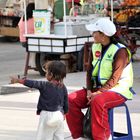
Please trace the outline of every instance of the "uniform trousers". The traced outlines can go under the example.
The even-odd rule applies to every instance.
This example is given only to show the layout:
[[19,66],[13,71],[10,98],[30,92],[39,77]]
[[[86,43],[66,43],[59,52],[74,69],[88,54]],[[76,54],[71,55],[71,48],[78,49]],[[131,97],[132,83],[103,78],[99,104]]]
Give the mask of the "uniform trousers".
[[[126,100],[124,97],[117,93],[110,91],[105,91],[107,92],[103,92],[95,96],[90,103],[91,109],[91,122],[92,132],[92,136],[94,140],[108,140],[110,135],[110,129],[108,112],[109,110],[110,109],[121,104],[125,102]],[[82,127],[84,115],[82,111],[82,109],[84,109],[88,107],[90,105],[87,105],[88,100],[87,99],[87,94],[85,89],[83,89],[74,92],[70,94],[69,95],[68,100],[69,98],[69,111],[67,115],[66,116],[66,120],[69,128],[71,132],[72,137],[75,139],[81,137],[82,137],[83,133],[82,131]]]

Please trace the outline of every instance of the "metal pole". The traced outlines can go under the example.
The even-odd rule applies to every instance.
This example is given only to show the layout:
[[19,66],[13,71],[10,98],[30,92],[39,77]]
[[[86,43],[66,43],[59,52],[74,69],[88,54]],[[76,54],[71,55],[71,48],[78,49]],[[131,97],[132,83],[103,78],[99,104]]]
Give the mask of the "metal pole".
[[113,0],[111,0],[111,19],[113,23],[113,16],[114,18],[113,11]]
[[26,11],[26,0],[24,0],[24,12],[25,24],[25,34],[27,34],[27,17],[26,14],[27,16]]
[[65,0],[63,0],[64,15],[63,19],[64,21],[64,25],[65,37],[67,36],[67,26],[66,21],[67,23],[66,18],[66,5]]
[[72,4],[73,14],[74,17],[74,0],[72,0]]

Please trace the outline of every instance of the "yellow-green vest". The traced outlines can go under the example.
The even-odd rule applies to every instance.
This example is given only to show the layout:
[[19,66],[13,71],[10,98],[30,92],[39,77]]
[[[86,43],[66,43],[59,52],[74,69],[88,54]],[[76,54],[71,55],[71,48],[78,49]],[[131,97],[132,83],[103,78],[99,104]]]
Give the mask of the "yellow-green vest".
[[102,49],[102,45],[100,44],[93,44],[92,47],[93,59],[92,63],[93,67],[92,78],[95,79],[97,78],[98,80],[98,84],[102,86],[103,85],[105,84],[107,80],[111,77],[112,73],[112,64],[114,60],[114,57],[116,53],[120,48],[124,48],[124,46],[127,50],[129,55],[129,64],[125,67],[119,80],[117,84],[113,88],[109,89],[109,91],[113,91],[122,95],[128,99],[132,99],[134,91],[132,90],[133,80],[133,72],[131,58],[131,54],[129,50],[123,45],[119,43],[117,45],[113,44],[110,45],[103,55],[102,57],[101,55]]

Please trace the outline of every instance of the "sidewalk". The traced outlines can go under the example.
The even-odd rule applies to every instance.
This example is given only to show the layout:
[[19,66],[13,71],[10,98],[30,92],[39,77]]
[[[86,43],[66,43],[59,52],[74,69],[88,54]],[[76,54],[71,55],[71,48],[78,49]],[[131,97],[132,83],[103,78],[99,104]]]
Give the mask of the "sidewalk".
[[[40,117],[36,115],[36,107],[39,94],[40,93],[36,90],[30,91],[32,90],[27,90],[29,91],[12,94],[0,95],[0,140],[35,140],[35,136],[37,128],[39,118]],[[140,96],[139,92],[140,88],[140,73],[139,75],[140,67],[140,62],[138,61],[133,63],[134,69],[134,90],[135,90],[137,94],[132,101],[128,101],[127,104],[128,105],[131,116],[134,140],[140,140],[140,127],[139,123],[140,115]],[[82,88],[85,84],[85,80],[86,76],[85,77],[85,72],[79,72],[77,73],[69,73],[64,81],[67,87],[69,92]],[[115,113],[115,127],[117,130],[124,131],[126,130],[125,125],[125,121],[122,121],[122,119],[125,115],[122,111],[118,110]],[[72,140],[71,136],[70,138],[70,133],[66,123],[65,121],[65,139],[68,140]]]

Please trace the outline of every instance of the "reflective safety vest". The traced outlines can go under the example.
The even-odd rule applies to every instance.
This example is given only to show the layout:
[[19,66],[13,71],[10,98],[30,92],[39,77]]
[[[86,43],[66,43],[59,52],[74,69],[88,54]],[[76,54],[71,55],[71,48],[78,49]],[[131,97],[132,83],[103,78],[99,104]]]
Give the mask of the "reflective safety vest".
[[129,63],[124,69],[120,78],[118,82],[113,88],[109,89],[109,91],[113,91],[120,94],[128,99],[132,99],[134,91],[132,90],[133,80],[133,72],[131,58],[131,54],[129,50],[123,45],[119,43],[117,44],[111,44],[108,48],[103,55],[101,54],[102,50],[102,48],[101,44],[93,44],[92,47],[93,60],[92,62],[93,68],[92,77],[93,81],[96,81],[97,85],[99,85],[101,86],[105,84],[110,77],[111,77],[113,68],[112,69],[112,64],[114,60],[114,57],[117,52],[120,48],[126,48],[128,52],[129,56]]

